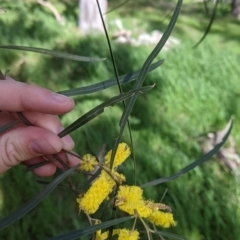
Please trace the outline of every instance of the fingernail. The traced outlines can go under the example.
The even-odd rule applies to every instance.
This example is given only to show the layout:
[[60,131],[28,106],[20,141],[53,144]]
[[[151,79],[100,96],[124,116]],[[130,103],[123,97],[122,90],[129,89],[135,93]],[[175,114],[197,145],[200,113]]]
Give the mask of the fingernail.
[[53,154],[57,152],[49,142],[43,139],[38,139],[31,142],[31,149],[37,154]]
[[73,102],[74,101],[70,98],[60,94],[54,93],[52,93],[52,98],[56,100],[61,103],[69,102]]

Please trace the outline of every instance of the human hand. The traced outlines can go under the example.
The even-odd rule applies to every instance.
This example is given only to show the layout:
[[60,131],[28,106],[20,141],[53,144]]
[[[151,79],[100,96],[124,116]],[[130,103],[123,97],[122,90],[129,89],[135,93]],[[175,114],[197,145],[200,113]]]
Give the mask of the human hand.
[[[59,138],[57,134],[63,130],[62,125],[57,115],[71,111],[74,107],[74,101],[71,99],[62,95],[54,93],[38,86],[22,83],[7,77],[6,80],[0,80],[0,111],[0,126],[4,125],[19,119],[17,112],[22,112],[24,116],[33,126],[27,126],[21,122],[17,124],[11,129],[0,134],[0,174],[20,163],[27,165],[27,166],[45,161],[41,156],[44,156],[58,153],[63,149],[70,151],[74,148],[74,143],[70,136]],[[49,176],[55,173],[58,164],[57,161],[44,165],[33,170],[37,175],[44,176]],[[70,156],[69,161],[71,166],[75,165],[79,162],[77,158]]]

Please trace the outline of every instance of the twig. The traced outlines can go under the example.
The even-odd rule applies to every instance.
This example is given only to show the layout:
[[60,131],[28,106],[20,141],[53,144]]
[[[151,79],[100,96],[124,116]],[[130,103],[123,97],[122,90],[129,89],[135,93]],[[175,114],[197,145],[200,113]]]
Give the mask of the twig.
[[65,23],[64,19],[59,13],[55,7],[49,2],[42,0],[37,0],[37,4],[38,3],[43,6],[48,8],[54,15],[57,21],[62,25],[66,24]]

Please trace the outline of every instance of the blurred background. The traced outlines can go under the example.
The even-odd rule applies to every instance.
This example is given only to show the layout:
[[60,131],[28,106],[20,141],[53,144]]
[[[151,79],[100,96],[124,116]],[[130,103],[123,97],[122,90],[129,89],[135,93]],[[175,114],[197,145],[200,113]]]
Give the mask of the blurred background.
[[[130,119],[137,165],[137,183],[142,184],[160,177],[170,176],[200,157],[213,146],[213,140],[219,130],[224,128],[231,116],[235,117],[231,140],[224,148],[224,154],[234,167],[229,167],[222,159],[217,156],[174,181],[144,190],[145,197],[170,205],[178,225],[166,231],[194,240],[217,239],[238,240],[240,235],[240,180],[238,172],[240,145],[240,83],[240,25],[238,9],[233,6],[239,1],[219,1],[214,22],[206,38],[197,48],[193,48],[204,34],[209,24],[216,2],[210,1],[204,2],[185,0],[180,15],[171,37],[166,46],[159,55],[158,60],[165,59],[164,65],[147,75],[144,85],[156,84],[155,88],[145,95],[140,95],[134,107]],[[94,30],[87,34],[81,28],[81,11],[78,0],[47,1],[27,0],[6,1],[0,0],[0,45],[18,45],[45,48],[85,56],[107,58],[103,62],[93,63],[75,62],[39,54],[12,50],[0,49],[0,69],[4,71],[10,69],[10,76],[20,81],[36,84],[57,91],[84,86],[113,78],[114,73],[105,35]],[[151,0],[120,1],[108,0],[108,12],[105,16],[119,75],[138,70],[142,65],[164,32],[174,10],[177,1]],[[24,217],[0,232],[0,239],[44,239],[88,226],[86,218],[79,216],[75,193],[71,189],[60,187],[55,190],[37,207]],[[106,109],[104,113],[72,134],[76,144],[75,151],[82,155],[91,151],[97,156],[102,149],[106,152],[111,149],[119,130],[118,124],[123,108],[119,103],[112,108]],[[40,178],[29,172],[25,172],[23,166],[19,166],[0,176],[0,218],[6,216],[36,195],[45,186],[37,182]],[[118,88],[114,87],[94,94],[75,97],[76,107],[72,112],[61,117],[64,125],[68,125],[95,106],[118,94]],[[133,159],[130,158],[119,170],[128,176],[128,184],[133,184]],[[80,187],[82,179],[79,175],[74,175],[74,183]],[[130,143],[129,133],[125,131],[122,141]],[[132,84],[124,85],[124,91],[130,90]],[[116,6],[125,2],[120,8]],[[46,178],[48,183],[52,178]]]

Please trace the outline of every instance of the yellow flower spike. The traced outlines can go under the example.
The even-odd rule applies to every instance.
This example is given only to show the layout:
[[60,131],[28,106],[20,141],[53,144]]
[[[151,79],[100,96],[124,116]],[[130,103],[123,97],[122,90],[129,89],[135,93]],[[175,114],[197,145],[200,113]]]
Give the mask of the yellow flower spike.
[[[115,156],[113,166],[113,168],[117,168],[120,165],[128,158],[131,153],[129,146],[125,143],[120,143],[118,146]],[[111,160],[112,150],[110,150],[105,157],[105,164],[108,165],[109,165]]]
[[90,154],[87,154],[82,157],[82,161],[80,163],[79,169],[82,170],[89,172],[92,172],[93,171],[95,167],[98,163],[96,159],[96,157],[95,157]]
[[77,202],[79,203],[79,209],[81,209],[86,212],[86,213],[91,214],[95,213],[98,209],[101,203],[106,199],[113,188],[116,184],[114,180],[104,171],[102,171],[100,175],[93,183],[89,189],[83,196],[84,197],[77,198]]
[[159,211],[155,211],[146,219],[148,220],[152,223],[156,225],[156,226],[160,226],[164,228],[168,228],[172,226],[176,226],[176,222],[174,221],[172,213],[165,212]]
[[120,229],[119,233],[118,240],[138,240],[139,238],[139,232],[137,230],[131,231],[127,229]]
[[140,187],[136,186],[120,186],[117,194],[115,203],[116,205],[119,209],[128,213],[131,215],[134,215],[134,210],[137,210],[138,214],[142,217],[147,217],[151,214],[153,210],[147,205],[146,205],[142,195],[143,190]]

